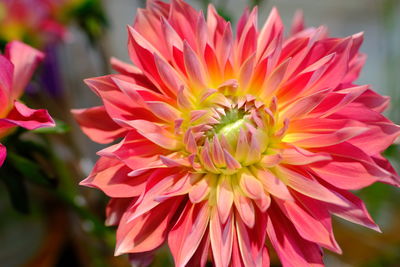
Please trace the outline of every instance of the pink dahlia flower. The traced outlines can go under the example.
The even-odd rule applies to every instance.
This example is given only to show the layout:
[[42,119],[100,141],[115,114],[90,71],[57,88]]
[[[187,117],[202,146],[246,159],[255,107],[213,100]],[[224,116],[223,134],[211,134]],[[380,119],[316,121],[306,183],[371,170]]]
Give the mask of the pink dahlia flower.
[[[29,108],[18,100],[23,93],[25,88],[28,84],[35,69],[38,64],[44,57],[42,53],[18,41],[15,41],[8,44],[4,55],[0,55],[0,140],[11,132],[17,127],[22,127],[31,130],[43,127],[50,127],[54,126],[54,122],[46,110],[34,110]],[[0,144],[0,167],[3,163],[6,156],[6,148]]]
[[358,52],[364,35],[358,34],[345,38],[329,38],[325,27],[303,28],[301,16],[297,15],[290,36],[284,38],[282,21],[275,8],[260,30],[257,26],[257,8],[250,12],[246,10],[238,22],[235,35],[230,24],[217,14],[213,6],[209,6],[207,17],[181,0],[173,0],[171,4],[150,0],[146,9],[140,9],[133,26],[129,26],[129,53],[135,67],[113,59],[114,68],[120,73],[85,80],[89,87],[103,99],[103,106],[73,111],[85,134],[96,142],[107,143],[122,138],[119,143],[99,152],[100,157],[91,174],[81,184],[100,189],[111,198],[107,211],[107,225],[118,225],[116,254],[146,255],[167,242],[177,266],[204,266],[209,259],[217,266],[269,266],[269,256],[266,243],[270,243],[284,266],[323,266],[321,247],[341,253],[332,231],[331,214],[379,231],[361,200],[350,192],[378,182],[399,186],[399,179],[389,162],[380,155],[399,135],[400,128],[381,114],[388,104],[388,98],[380,96],[365,85],[354,84],[366,57]]

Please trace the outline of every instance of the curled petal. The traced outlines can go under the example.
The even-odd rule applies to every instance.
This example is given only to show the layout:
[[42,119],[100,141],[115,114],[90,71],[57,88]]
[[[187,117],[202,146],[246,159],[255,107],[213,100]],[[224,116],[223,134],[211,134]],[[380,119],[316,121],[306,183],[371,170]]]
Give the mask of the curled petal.
[[19,126],[31,130],[46,127],[54,127],[55,123],[47,111],[43,109],[38,110],[30,109],[25,105],[17,101],[14,102],[14,107],[5,119],[0,119],[0,123],[8,124],[11,126]]

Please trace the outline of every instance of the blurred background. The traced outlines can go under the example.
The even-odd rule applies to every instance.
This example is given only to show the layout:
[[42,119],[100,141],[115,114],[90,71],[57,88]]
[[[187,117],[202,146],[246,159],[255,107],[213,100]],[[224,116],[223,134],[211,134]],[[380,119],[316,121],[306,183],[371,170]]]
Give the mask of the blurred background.
[[[11,2],[36,2],[32,0],[0,0],[0,43],[3,48],[5,43],[13,39],[20,39],[46,52],[47,57],[29,88],[25,100],[33,106],[47,108],[58,123],[55,129],[37,131],[33,133],[18,132],[6,141],[11,148],[5,167],[0,174],[0,266],[130,266],[128,257],[113,257],[115,229],[104,227],[104,210],[107,200],[101,192],[76,185],[90,172],[96,160],[96,152],[104,147],[95,144],[83,135],[69,114],[69,109],[88,107],[99,104],[99,99],[83,84],[83,79],[111,73],[108,60],[112,56],[128,62],[126,24],[132,24],[137,8],[146,6],[143,0],[48,0],[46,6],[52,20],[51,28],[35,24],[38,18],[31,18],[31,13],[42,14],[37,5],[33,6],[24,13],[21,6],[12,6]],[[392,97],[392,106],[387,114],[395,123],[400,123],[400,4],[399,0],[217,0],[190,0],[190,4],[205,10],[209,2],[213,3],[224,17],[236,22],[245,6],[259,5],[260,25],[266,19],[272,6],[277,6],[286,26],[290,25],[294,11],[302,9],[308,26],[328,25],[331,36],[345,36],[364,31],[365,40],[361,50],[369,56],[358,83],[371,85],[378,92]],[[381,227],[383,234],[335,219],[334,229],[338,241],[344,252],[342,256],[327,252],[325,261],[327,266],[394,266],[400,266],[400,191],[383,184],[377,184],[357,193],[365,202],[374,219]],[[166,247],[156,256],[152,266],[172,266],[172,260]],[[400,157],[398,145],[394,145],[385,152],[399,172]],[[272,255],[274,266],[279,266],[276,256]],[[21,25],[26,25],[29,18],[30,29],[23,29]],[[20,25],[14,21],[25,21]]]

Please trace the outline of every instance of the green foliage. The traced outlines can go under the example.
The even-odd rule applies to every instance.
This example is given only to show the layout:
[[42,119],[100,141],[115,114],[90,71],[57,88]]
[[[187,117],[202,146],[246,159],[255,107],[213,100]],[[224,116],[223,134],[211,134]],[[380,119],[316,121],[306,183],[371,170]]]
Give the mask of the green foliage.
[[31,131],[35,133],[46,134],[64,134],[70,131],[70,126],[68,125],[64,122],[59,120],[55,120],[56,124],[56,126],[54,127],[44,128],[40,128],[33,131]]
[[104,28],[108,27],[109,24],[102,4],[100,0],[84,0],[81,4],[75,7],[71,12],[71,16],[76,20],[78,24],[88,36],[92,44],[98,39],[102,36]]

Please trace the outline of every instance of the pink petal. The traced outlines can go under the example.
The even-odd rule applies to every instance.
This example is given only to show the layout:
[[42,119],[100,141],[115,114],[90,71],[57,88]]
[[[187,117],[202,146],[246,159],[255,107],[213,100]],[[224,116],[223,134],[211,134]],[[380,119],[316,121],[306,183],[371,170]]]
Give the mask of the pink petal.
[[189,193],[189,198],[192,203],[199,203],[203,201],[208,195],[210,191],[210,183],[212,179],[216,179],[216,176],[212,174],[206,174],[205,176],[201,177],[199,181],[193,185],[193,186]]
[[155,200],[161,202],[165,200],[173,197],[185,195],[186,196],[190,191],[192,187],[191,183],[190,183],[192,176],[192,174],[186,173],[187,174],[179,178],[179,180],[175,181],[174,185],[167,189],[160,195],[155,198]]
[[370,89],[368,89],[360,96],[356,99],[356,102],[361,104],[367,107],[368,108],[380,113],[385,111],[387,108],[389,104],[390,100],[390,98],[386,96],[383,96],[377,93]]
[[244,196],[237,192],[235,192],[234,202],[237,212],[239,213],[240,217],[247,226],[251,228],[255,225],[255,209],[252,200]]
[[350,51],[353,42],[351,38],[346,38],[337,43],[333,51],[329,51],[336,53],[335,57],[332,62],[324,73],[316,82],[312,87],[312,91],[318,91],[325,88],[336,88],[341,82],[344,78],[348,70],[348,64],[350,55]]
[[257,206],[261,211],[262,212],[264,212],[270,207],[271,203],[271,197],[269,193],[263,193],[260,199],[253,200]]
[[[101,97],[105,108],[108,114],[112,119],[129,120],[133,120],[139,118],[144,118],[144,117],[148,120],[158,121],[158,118],[153,115],[150,111],[144,108],[140,100],[143,101],[140,97],[132,98],[132,94],[127,93],[127,89],[123,91],[125,83],[119,82],[119,84],[115,83],[121,80],[124,81],[123,79],[129,79],[128,77],[120,75],[108,75],[108,76],[86,79],[85,82],[93,91]],[[135,85],[135,87],[139,87]],[[122,89],[119,87],[120,85]]]
[[260,161],[260,166],[264,168],[270,168],[280,163],[282,159],[282,156],[279,154],[274,154],[270,155],[264,155]]
[[265,215],[257,212],[256,220],[257,224],[252,227],[247,227],[248,225],[243,222],[240,218],[236,218],[236,228],[237,238],[240,250],[241,257],[245,266],[255,266],[262,267],[265,261],[269,262],[267,251],[264,249],[265,245],[266,231],[266,220]]
[[12,94],[12,99],[18,99],[22,94],[25,88],[28,84],[32,76],[34,71],[39,63],[43,60],[44,54],[37,50],[18,41],[14,41],[9,43],[6,47],[5,56],[13,63],[14,67],[13,77]]
[[297,10],[295,14],[292,22],[291,33],[293,35],[294,35],[304,30],[305,25],[304,24],[304,15],[302,11],[301,10]]
[[14,67],[10,61],[5,57],[2,55],[0,55],[0,65],[2,69],[0,73],[0,115],[3,116],[7,113],[9,108],[11,107],[12,101],[12,83]]
[[169,189],[180,179],[184,176],[182,173],[177,172],[177,169],[172,168],[170,169],[157,169],[151,172],[149,177],[147,177],[145,187],[141,190],[135,193],[140,193],[139,199],[137,201],[129,210],[130,216],[127,218],[128,222],[136,219],[160,204],[163,201],[168,199],[167,197],[162,200],[158,200],[157,198],[163,195]]
[[206,147],[204,147],[201,152],[199,157],[200,161],[205,169],[210,172],[215,173],[219,173],[219,171],[215,166],[213,162],[208,148]]
[[161,79],[165,85],[170,89],[168,90],[172,92],[176,95],[180,87],[185,86],[183,82],[183,77],[179,75],[173,67],[159,56],[156,53],[154,56],[156,66]]
[[168,104],[164,102],[158,101],[147,101],[146,103],[150,110],[159,118],[165,121],[166,122],[172,122],[176,119],[181,117],[181,112],[176,109]]
[[233,214],[231,213],[229,217],[226,221],[226,224],[220,221],[220,217],[217,211],[213,211],[211,216],[209,229],[214,262],[216,267],[228,267],[230,262],[232,253],[233,237],[234,233],[233,231],[234,225]]
[[[370,155],[377,154],[381,153],[392,144],[393,144],[396,139],[400,136],[400,126],[395,124],[391,122],[378,122],[374,123],[369,123],[370,129],[348,141],[352,144],[363,149],[365,151]],[[375,142],[371,142],[372,139]]]
[[339,110],[355,100],[367,90],[369,86],[365,85],[361,86],[352,87],[333,92],[330,93],[312,112],[312,116],[325,118]]
[[209,207],[207,203],[192,204],[188,202],[180,217],[175,225],[168,234],[168,243],[175,262],[175,266],[184,266],[187,264],[198,248],[206,231],[207,227],[209,223],[210,215]]
[[132,203],[137,199],[135,198],[112,198],[108,203],[106,207],[106,219],[105,224],[108,226],[114,226],[119,224],[121,220],[121,219],[128,207],[132,205]]
[[117,124],[110,118],[105,109],[103,105],[98,107],[96,107],[85,109],[75,109],[71,111],[74,117],[79,124],[83,132],[90,138],[94,141],[103,144],[109,143],[114,141],[118,138],[123,137],[127,130]]
[[80,186],[81,185],[98,188],[106,194],[111,197],[123,198],[124,197],[132,197],[139,196],[144,189],[149,175],[143,175],[138,177],[132,178],[127,175],[131,170],[131,169],[118,160],[110,158],[101,157],[97,162],[92,171],[90,175],[84,180],[80,182]]
[[341,195],[334,191],[332,191],[322,185],[317,181],[310,177],[309,175],[305,174],[304,175],[284,167],[276,167],[278,173],[278,177],[285,181],[286,184],[293,189],[303,194],[312,198],[317,199],[329,203],[335,204],[341,206],[348,207],[348,202]]
[[379,167],[385,170],[390,173],[390,176],[388,177],[382,177],[382,179],[380,182],[384,183],[398,187],[400,187],[400,178],[396,171],[393,167],[389,161],[380,155],[373,157],[373,159]]
[[178,147],[178,143],[173,134],[168,131],[160,126],[156,124],[146,120],[142,120],[122,121],[116,119],[116,121],[127,126],[135,129],[139,133],[152,142],[158,145],[163,148],[170,150],[174,150]]
[[218,137],[216,136],[214,136],[212,144],[212,149],[213,153],[212,154],[213,160],[215,164],[217,167],[221,167],[225,166],[225,161],[224,152]]
[[183,50],[183,41],[179,35],[171,25],[168,21],[168,20],[163,18],[161,21],[161,26],[164,38],[166,42],[166,44],[169,50],[169,56],[173,57],[173,47],[175,47],[181,50]]
[[196,38],[195,34],[195,30],[197,26],[197,22],[199,14],[199,12],[186,2],[182,1],[172,1],[171,6],[171,14],[174,14],[174,16],[169,16],[169,20],[173,26],[177,31],[183,38],[181,39],[187,40],[191,47],[195,47],[196,43],[195,38]]
[[198,85],[205,85],[206,83],[206,75],[205,71],[202,66],[203,65],[193,50],[185,40],[184,45],[184,51],[183,49],[185,64],[186,70],[190,80],[194,82]]
[[329,154],[325,153],[313,153],[303,149],[297,147],[293,147],[293,149],[287,148],[289,149],[284,149],[281,155],[283,164],[296,165],[307,165],[312,163],[331,160],[331,156]]
[[322,259],[322,253],[318,245],[301,238],[292,225],[278,210],[279,209],[275,205],[273,208],[269,209],[269,213],[267,219],[267,230],[268,236],[283,266],[284,267],[307,267],[311,266],[318,267],[316,266],[323,267],[324,265]]
[[260,31],[258,39],[258,43],[257,45],[258,49],[257,54],[258,54],[257,58],[260,58],[264,52],[275,39],[282,34],[283,30],[283,24],[279,13],[277,9],[278,8],[273,8],[270,13],[268,17],[268,18]]
[[275,92],[278,89],[284,78],[286,73],[286,71],[290,63],[290,58],[281,63],[278,67],[277,66],[274,70],[265,80],[262,86],[261,97],[265,97],[270,98]]
[[327,94],[330,90],[323,90],[310,95],[306,96],[296,101],[292,104],[283,110],[282,116],[285,118],[290,118],[288,119],[300,117],[307,115],[310,112],[323,101],[324,98],[326,98]]
[[15,100],[14,104],[14,108],[10,112],[5,119],[0,119],[0,122],[7,123],[11,126],[19,126],[31,130],[40,128],[51,127],[55,127],[55,122],[50,116],[47,110],[42,109],[38,110],[30,109],[25,105]]
[[6,156],[6,147],[1,144],[0,145],[0,167],[2,166],[5,160]]
[[292,143],[298,146],[303,147],[311,148],[315,147],[319,147],[330,146],[344,142],[355,137],[360,136],[369,130],[365,127],[354,126],[350,126],[345,128],[340,129],[334,132],[322,133],[292,133],[285,135],[283,141],[285,142]]
[[379,232],[381,232],[380,228],[375,223],[369,214],[362,200],[351,193],[344,190],[336,189],[330,189],[334,190],[343,197],[344,200],[347,201],[348,205],[347,207],[337,205],[327,204],[326,205],[330,212],[331,212],[337,216],[354,223],[361,225]]
[[232,207],[234,199],[233,189],[232,188],[229,179],[231,178],[228,176],[224,177],[219,178],[221,179],[220,183],[217,188],[216,199],[217,197],[217,205],[218,213],[220,217],[219,219],[223,225],[224,224],[225,224],[228,218],[232,211]]
[[232,261],[232,267],[241,267],[245,266],[243,261],[242,258],[240,248],[238,242],[238,238],[237,236],[236,225],[233,230],[234,230],[234,234],[232,252],[232,258],[231,263]]
[[122,74],[129,75],[127,76],[134,74],[140,74],[142,73],[141,70],[133,65],[126,63],[114,57],[111,57],[110,62],[112,68],[116,71]]
[[331,241],[331,229],[327,229],[318,218],[313,217],[310,213],[301,206],[296,203],[288,201],[283,201],[277,200],[277,204],[278,204],[282,211],[286,216],[293,224],[299,234],[305,239],[311,242],[314,242],[329,249],[340,253],[340,250],[336,243]]
[[380,177],[375,176],[371,175],[365,167],[359,162],[354,162],[345,160],[338,158],[334,158],[334,160],[330,162],[323,164],[319,164],[311,168],[316,175],[336,187],[347,190],[358,190],[365,187],[369,186],[375,182],[379,181]]
[[281,199],[286,200],[293,200],[293,198],[286,185],[272,173],[268,170],[257,170],[257,176],[263,185],[265,189],[265,191]]
[[120,143],[102,150],[96,153],[101,156],[112,157],[117,158],[123,162],[129,167],[134,170],[138,168],[142,168],[147,166],[151,166],[157,162],[159,154],[164,154],[165,150],[161,148],[157,145],[153,143],[134,131],[130,131]]
[[187,264],[187,266],[196,266],[205,267],[207,263],[208,259],[210,244],[210,237],[208,229],[204,234],[201,242],[196,251],[190,260]]
[[241,164],[225,149],[224,150],[224,155],[228,171],[229,170],[235,170],[241,168]]
[[134,253],[150,251],[162,245],[166,239],[168,232],[172,226],[174,215],[181,203],[181,199],[171,199],[153,209],[149,212],[133,220],[129,220],[129,213],[126,213],[121,220],[117,232],[117,243],[115,253],[116,256],[126,253]]
[[158,90],[159,90],[166,96],[174,97],[175,96],[174,92],[169,89],[164,83],[161,78],[159,73],[155,62],[155,58],[154,54],[156,54],[161,57],[162,57],[159,51],[140,33],[135,29],[128,25],[129,37],[129,43],[128,44],[130,56],[133,62],[143,71],[153,84],[155,84]]
[[325,203],[319,201],[308,197],[298,193],[294,192],[294,196],[305,210],[314,217],[317,221],[321,223],[329,233],[330,239],[336,253],[342,253],[341,249],[337,243],[334,236],[332,225],[332,220],[331,215],[325,204]]
[[240,186],[244,193],[249,197],[253,199],[261,199],[262,195],[264,194],[263,187],[263,186],[259,180],[249,173],[245,172],[241,174],[240,179]]

